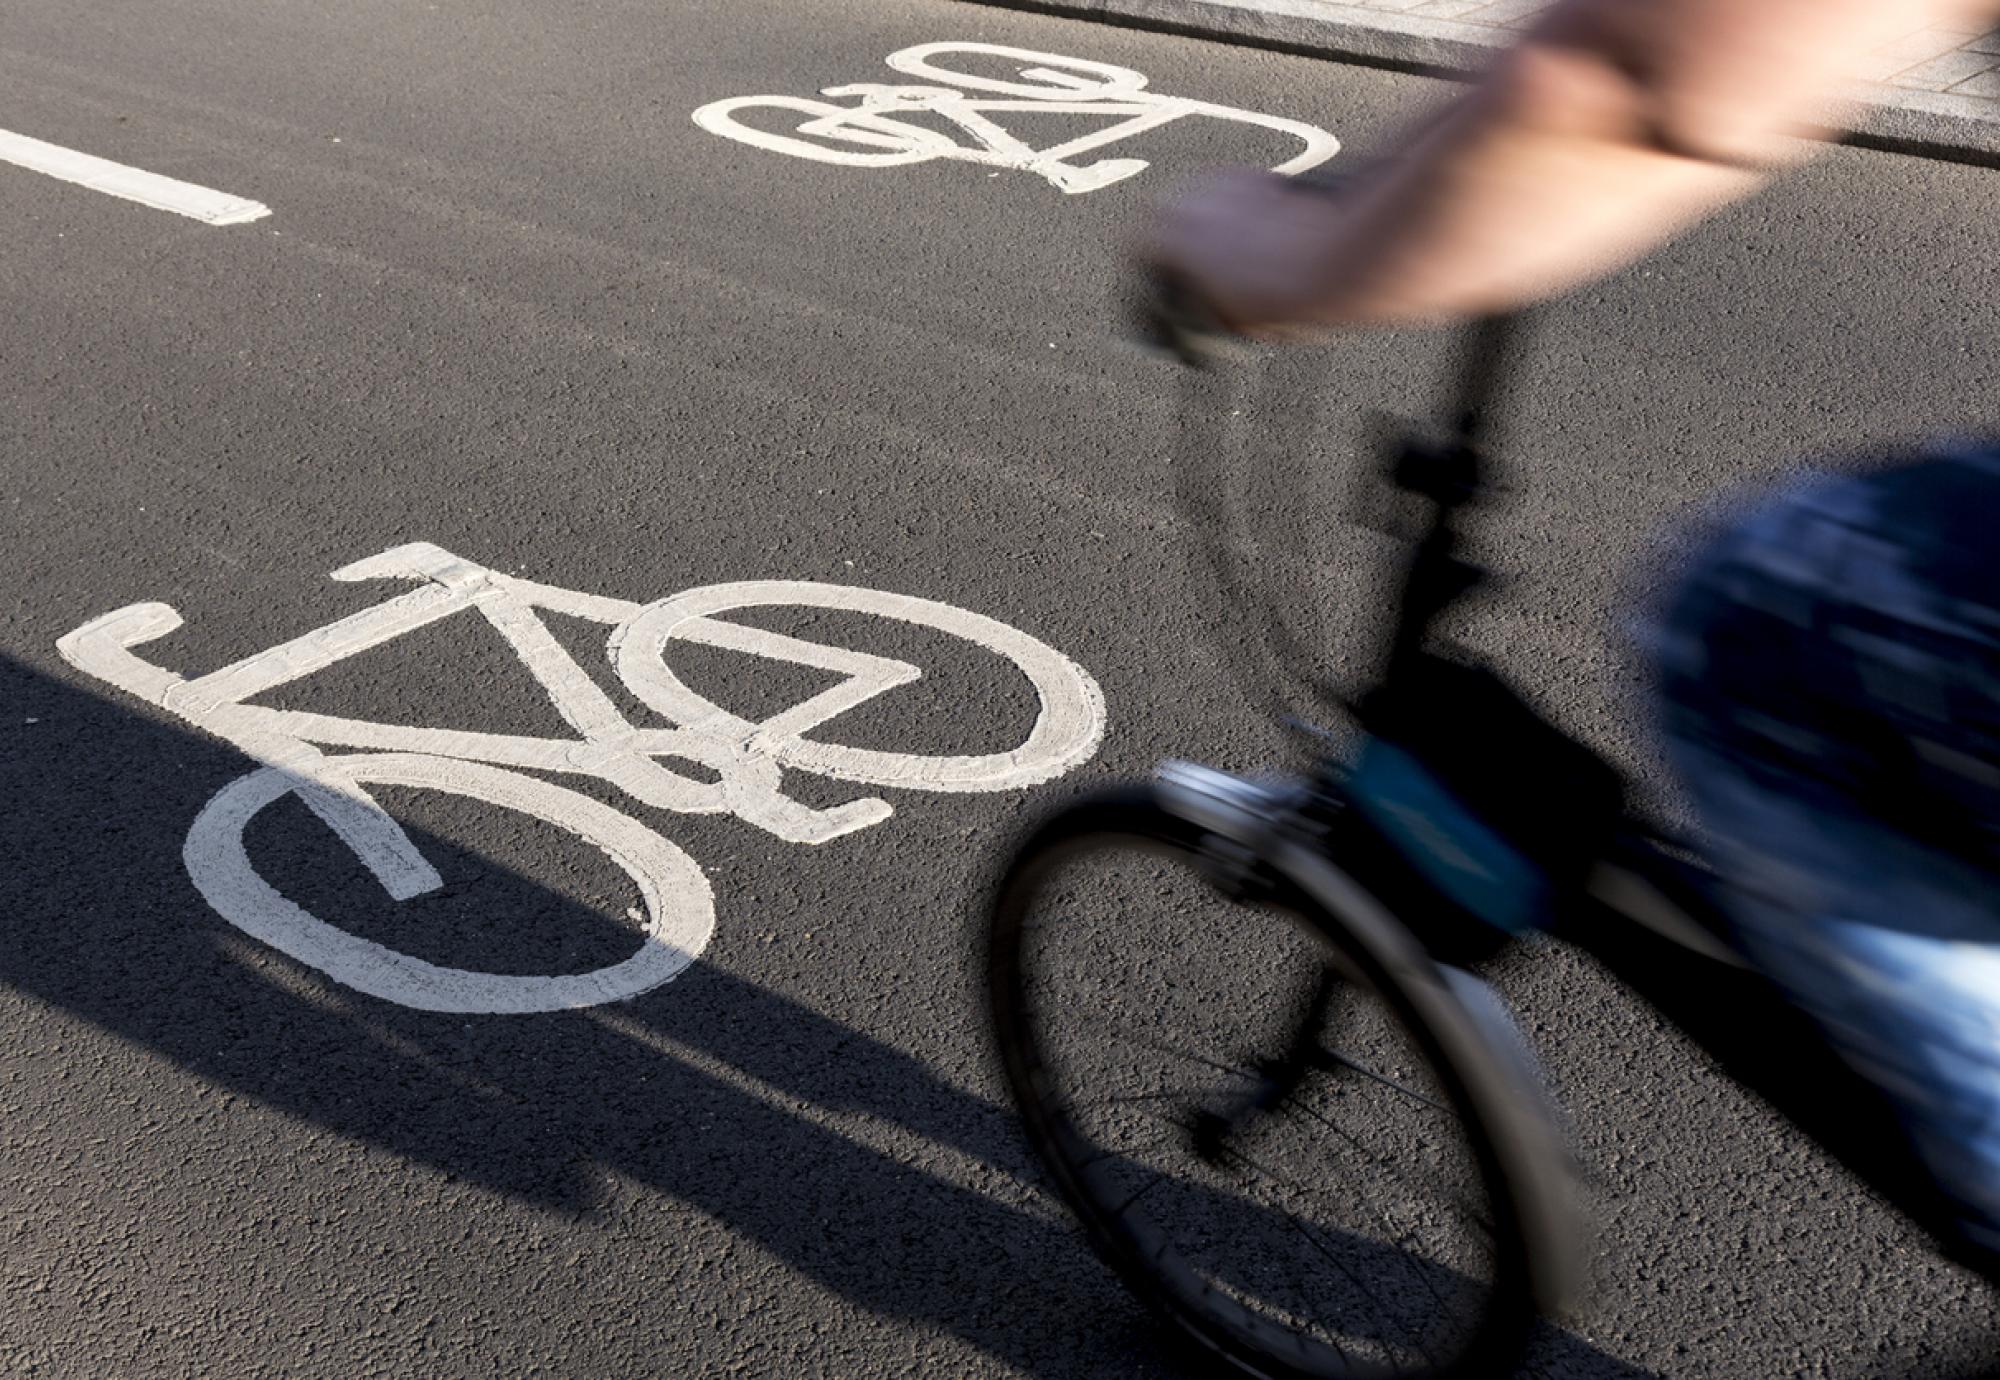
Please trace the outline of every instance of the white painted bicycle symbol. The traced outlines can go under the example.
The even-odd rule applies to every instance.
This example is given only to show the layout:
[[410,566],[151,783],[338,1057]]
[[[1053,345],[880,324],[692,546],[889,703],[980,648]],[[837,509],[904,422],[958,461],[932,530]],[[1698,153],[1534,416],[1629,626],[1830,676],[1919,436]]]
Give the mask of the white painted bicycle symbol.
[[[182,618],[165,603],[139,603],[93,619],[57,642],[67,662],[230,742],[264,765],[222,788],[196,817],[183,856],[194,885],[221,916],[256,938],[359,992],[437,1012],[532,1013],[632,998],[676,978],[704,948],[714,929],[713,890],[685,852],[629,815],[528,772],[594,776],[648,807],[687,813],[730,813],[789,842],[815,845],[886,820],[892,806],[870,795],[818,810],[784,793],[785,769],[868,785],[942,792],[1000,791],[1045,782],[1090,758],[1103,736],[1103,699],[1092,677],[1064,655],[1008,625],[940,602],[866,589],[798,581],[757,581],[705,586],[645,605],[509,577],[423,542],[396,547],[333,572],[335,580],[419,580],[419,588],[193,680],[148,662],[129,649],[175,631]],[[394,900],[436,891],[443,883],[398,822],[367,793],[371,784],[435,789],[539,817],[602,849],[635,881],[643,899],[640,947],[625,960],[578,975],[509,975],[440,966],[339,929],[289,901],[256,872],[243,834],[261,809],[294,794],[358,856]],[[720,619],[720,613],[776,605],[854,611],[940,630],[1002,655],[1026,675],[1040,701],[1028,738],[1011,751],[969,756],[925,756],[856,748],[807,738],[809,731],[922,674],[915,665]],[[252,705],[244,701],[464,610],[476,610],[503,636],[577,737],[542,738],[409,726]],[[740,652],[839,674],[840,682],[759,723],[740,718],[690,689],[666,663],[675,641]],[[619,681],[672,727],[636,727],[548,630],[544,610],[609,625],[608,653]],[[712,780],[672,771],[661,758],[699,764]],[[322,746],[364,750],[329,756]]]
[[[1077,157],[1192,115],[1256,125],[1298,138],[1305,149],[1272,170],[1289,175],[1324,163],[1341,149],[1334,135],[1303,122],[1146,90],[1148,78],[1137,71],[1099,62],[976,42],[937,42],[902,49],[885,59],[890,68],[940,85],[849,84],[822,89],[822,96],[856,99],[852,106],[783,95],[747,96],[715,101],[693,112],[693,120],[707,131],[761,148],[822,162],[862,167],[887,167],[944,158],[1036,173],[1069,194],[1098,190],[1145,170],[1147,161],[1128,157],[1076,163]],[[1008,131],[992,116],[1027,113],[1124,117],[1115,124],[1037,151]],[[949,70],[932,60],[953,55],[979,55],[1020,65],[1014,79]],[[793,133],[776,133],[745,122],[740,115],[768,110],[806,116]],[[933,114],[957,126],[972,142],[968,145],[934,129],[896,115]]]

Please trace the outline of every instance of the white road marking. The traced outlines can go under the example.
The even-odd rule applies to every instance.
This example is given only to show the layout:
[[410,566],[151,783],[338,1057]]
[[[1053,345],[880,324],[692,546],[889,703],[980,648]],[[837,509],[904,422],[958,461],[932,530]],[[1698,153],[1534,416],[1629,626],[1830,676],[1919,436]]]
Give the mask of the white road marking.
[[[1100,689],[1082,668],[1046,644],[994,619],[935,601],[859,588],[793,581],[754,581],[705,587],[649,606],[612,636],[612,654],[620,677],[647,706],[670,720],[717,734],[792,767],[842,781],[940,791],[996,791],[1022,788],[1057,777],[1094,754],[1102,736],[1106,713]],[[890,674],[871,674],[868,665],[883,659],[804,642],[750,626],[711,620],[722,611],[770,606],[816,607],[864,612],[940,630],[1007,658],[1029,678],[1041,710],[1026,741],[1012,751],[980,756],[919,756],[812,742],[804,732],[919,674],[916,668],[889,661]],[[685,686],[666,665],[665,652],[676,637],[775,659],[791,660],[847,673],[851,679],[758,725],[728,714]]]
[[[1340,142],[1325,130],[1291,119],[1147,91],[1147,77],[1136,71],[1094,61],[977,42],[939,42],[902,49],[885,59],[891,69],[946,85],[852,84],[823,88],[820,95],[856,99],[853,106],[783,95],[737,97],[711,102],[693,112],[692,119],[707,131],[756,147],[841,166],[884,167],[945,158],[1036,173],[1069,194],[1098,190],[1141,172],[1150,164],[1138,158],[1113,158],[1078,164],[1073,157],[1193,115],[1259,126],[1299,138],[1305,149],[1272,170],[1289,175],[1321,164],[1339,152]],[[1110,126],[1047,149],[1032,149],[989,115],[1029,113],[1119,116]],[[931,62],[944,55],[970,55],[1014,64],[1019,81],[958,72]],[[796,118],[794,134],[778,133],[737,119],[739,111],[791,111]],[[969,146],[926,126],[892,118],[896,114],[936,114],[955,124],[970,140]]]
[[[309,781],[277,768],[265,767],[227,785],[198,815],[184,846],[184,863],[196,887],[215,910],[245,932],[353,989],[415,1009],[454,1013],[520,1014],[586,1007],[635,997],[677,977],[706,946],[714,927],[712,892],[702,871],[682,850],[631,818],[590,798],[535,778],[482,765],[415,754],[381,754],[325,759]],[[638,885],[644,901],[643,941],[635,954],[591,972],[553,976],[496,974],[436,965],[331,926],[284,897],[258,875],[245,850],[244,833],[255,813],[288,793],[323,784],[329,776],[374,783],[433,788],[516,810],[561,826],[606,852]]]
[[220,226],[245,223],[269,216],[272,210],[262,203],[149,172],[5,130],[0,130],[0,160],[104,193]]
[[[788,842],[817,845],[889,819],[891,805],[869,796],[820,810],[784,794],[786,769],[872,785],[945,792],[1015,790],[1063,774],[1095,753],[1105,730],[1104,698],[1091,676],[1051,647],[1005,624],[940,602],[868,589],[794,581],[755,581],[696,588],[648,605],[540,584],[483,567],[427,543],[407,543],[339,569],[336,580],[419,580],[419,587],[192,680],[145,661],[130,649],[173,632],[182,620],[167,604],[138,603],[92,620],[57,641],[67,662],[222,737],[264,764],[213,796],[190,831],[183,857],[195,885],[217,912],[252,936],[354,989],[417,1009],[458,1012],[535,1013],[631,998],[673,979],[700,953],[713,931],[713,896],[702,870],[674,845],[629,815],[525,772],[589,775],[654,808],[687,813],[730,813]],[[242,834],[257,812],[287,794],[297,795],[399,902],[437,890],[443,882],[401,826],[366,791],[374,783],[438,789],[538,817],[598,846],[635,880],[643,896],[640,949],[623,961],[583,975],[510,975],[441,967],[336,929],[282,896],[256,873]],[[1011,751],[977,756],[903,754],[814,741],[805,734],[922,674],[906,662],[718,619],[724,611],[769,607],[839,608],[945,631],[1009,660],[1033,686],[1040,710],[1027,738]],[[543,738],[383,723],[248,704],[248,699],[462,611],[477,611],[507,642],[577,737]],[[844,679],[759,723],[742,719],[692,691],[666,665],[674,644],[692,643],[831,671]],[[629,690],[673,726],[636,727],[541,621],[546,610],[607,625],[609,662]],[[700,764],[716,779],[704,781],[669,769],[661,759]],[[331,756],[323,746],[367,750]]]

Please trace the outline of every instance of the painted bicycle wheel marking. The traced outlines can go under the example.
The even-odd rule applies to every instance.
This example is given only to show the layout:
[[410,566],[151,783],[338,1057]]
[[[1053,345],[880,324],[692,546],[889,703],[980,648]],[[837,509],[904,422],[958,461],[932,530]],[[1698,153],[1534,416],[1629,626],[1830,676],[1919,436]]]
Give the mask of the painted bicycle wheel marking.
[[[937,42],[901,49],[885,59],[889,68],[936,84],[855,83],[821,89],[821,96],[852,99],[852,105],[785,95],[743,96],[710,102],[693,112],[694,121],[709,132],[760,148],[826,163],[857,167],[899,166],[943,158],[1035,173],[1069,194],[1094,191],[1133,176],[1150,165],[1131,157],[1074,162],[1082,155],[1188,117],[1207,117],[1262,127],[1298,138],[1305,147],[1272,171],[1290,175],[1324,163],[1341,149],[1333,134],[1300,121],[1148,91],[1146,75],[1101,62],[977,42]],[[1048,148],[1035,149],[1007,130],[1003,116],[1028,113],[1118,117],[1110,126]],[[1018,64],[1015,80],[954,71],[934,61],[952,55],[978,55]],[[780,111],[807,116],[791,134],[773,132],[738,118],[741,113]],[[895,115],[936,114],[956,126],[968,143]]]
[[[226,740],[264,765],[218,792],[196,819],[183,854],[191,877],[213,908],[244,931],[360,992],[428,1011],[527,1013],[633,998],[678,976],[708,942],[715,920],[708,880],[686,854],[638,820],[527,772],[595,776],[654,810],[733,814],[787,842],[817,845],[890,818],[890,803],[867,795],[821,810],[784,793],[784,769],[870,785],[942,792],[1013,790],[1051,779],[1093,756],[1105,730],[1103,697],[1087,671],[1045,644],[1003,623],[939,602],[867,589],[794,581],[757,581],[697,588],[645,605],[510,577],[423,542],[393,548],[333,572],[337,580],[403,579],[416,589],[191,680],[139,658],[130,649],[174,631],[182,620],[164,603],[134,604],[88,622],[57,642],[67,662]],[[292,793],[344,841],[395,901],[427,894],[443,882],[400,825],[366,791],[374,783],[440,790],[538,817],[603,850],[636,881],[644,901],[641,947],[628,959],[584,975],[504,975],[441,967],[335,929],[286,899],[254,872],[242,833],[260,809]],[[830,720],[922,675],[911,664],[719,619],[728,610],[774,606],[843,609],[921,625],[961,638],[1009,660],[1030,680],[1040,708],[1026,740],[1008,753],[932,756],[850,748],[805,736]],[[473,609],[503,636],[576,737],[546,738],[411,726],[251,705],[244,701],[437,621]],[[667,665],[675,640],[834,671],[845,679],[760,723],[742,719],[692,691]],[[636,727],[548,630],[542,610],[607,624],[610,661],[628,690],[673,726]],[[716,779],[702,780],[669,769],[661,757],[699,763]]]

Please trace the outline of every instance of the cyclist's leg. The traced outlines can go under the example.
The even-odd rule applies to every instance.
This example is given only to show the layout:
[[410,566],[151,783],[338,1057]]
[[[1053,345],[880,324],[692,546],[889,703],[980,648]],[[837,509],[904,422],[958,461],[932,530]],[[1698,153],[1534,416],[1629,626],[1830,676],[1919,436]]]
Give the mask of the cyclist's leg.
[[1711,542],[1680,589],[1661,627],[1660,654],[1669,749],[1704,818],[1743,946],[1826,1031],[1849,1062],[1895,1100],[1918,1150],[1959,1205],[1969,1237],[2000,1250],[2000,559],[1988,535],[2000,508],[2000,453],[1973,451],[1858,478],[1815,480],[1767,504]]
[[1741,947],[1820,1025],[1849,1064],[1892,1098],[1919,1153],[1962,1209],[1962,1227],[1988,1250],[2000,1251],[2000,906],[1993,898],[1999,879],[1909,839],[1890,827],[1818,807],[1760,785],[1733,763],[1682,744],[1673,754],[1701,809],[1717,864],[1731,885],[1727,897]]

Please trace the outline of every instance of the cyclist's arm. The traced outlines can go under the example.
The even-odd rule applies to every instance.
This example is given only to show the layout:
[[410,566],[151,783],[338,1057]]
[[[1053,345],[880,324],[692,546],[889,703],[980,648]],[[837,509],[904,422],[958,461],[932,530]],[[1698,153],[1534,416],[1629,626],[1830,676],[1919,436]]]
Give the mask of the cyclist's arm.
[[1421,131],[1404,156],[1337,201],[1301,194],[1274,178],[1247,173],[1218,174],[1166,208],[1153,231],[1148,257],[1184,274],[1237,329],[1265,333],[1296,325],[1421,321],[1502,308],[1547,296],[1628,262],[1711,210],[1756,188],[1769,173],[1810,155],[1800,138],[1870,50],[1927,24],[2000,15],[1997,0],[1560,0],[1472,91]]

